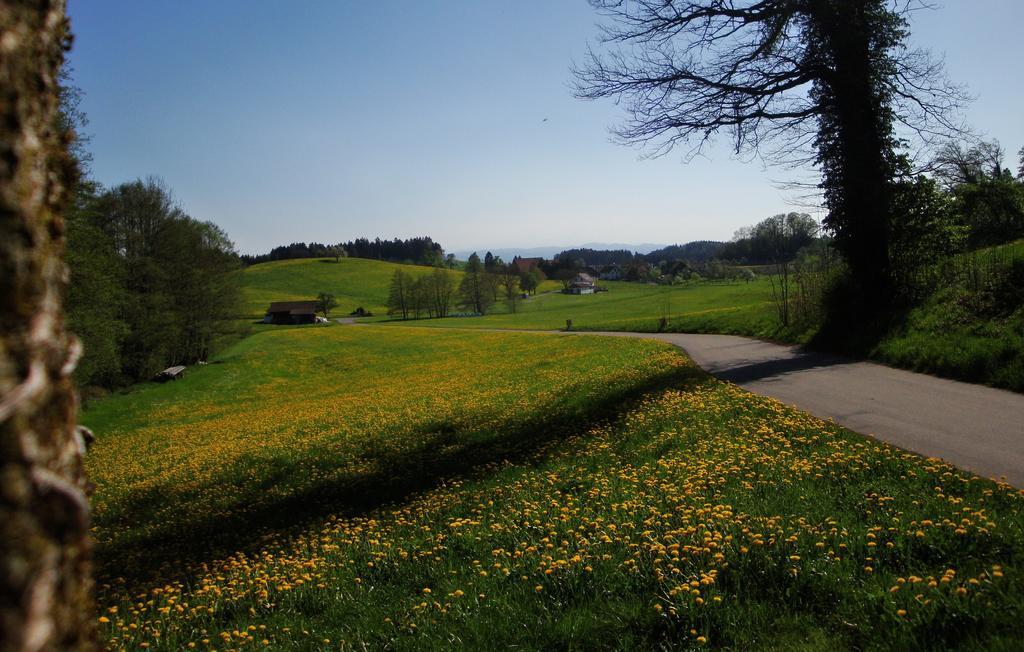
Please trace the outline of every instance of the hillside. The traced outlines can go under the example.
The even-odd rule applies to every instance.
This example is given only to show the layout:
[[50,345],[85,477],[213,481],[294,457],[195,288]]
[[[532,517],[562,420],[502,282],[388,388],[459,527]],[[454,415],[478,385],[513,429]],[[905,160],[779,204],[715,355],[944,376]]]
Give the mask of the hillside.
[[320,291],[334,294],[339,304],[335,314],[346,315],[360,306],[378,315],[386,313],[385,305],[391,279],[396,269],[403,269],[415,275],[429,273],[433,268],[356,258],[343,258],[336,262],[332,259],[303,259],[269,262],[247,267],[243,272],[243,289],[247,317],[261,318],[271,301],[314,299]]
[[936,265],[936,271],[944,278],[937,290],[918,305],[905,312],[887,334],[867,351],[871,357],[902,367],[974,382],[985,383],[1017,391],[1024,391],[1024,239],[1016,242],[962,255]]
[[1023,607],[1024,501],[1018,491],[855,434],[705,375],[677,351],[661,343],[609,338],[329,325],[263,330],[175,384],[143,386],[96,403],[83,417],[99,436],[85,463],[98,491],[93,497],[101,634],[110,649],[451,649],[637,649],[718,647],[738,649],[1011,649],[1024,633],[1018,614]]
[[[775,320],[770,283],[764,278],[750,283],[724,283],[702,282],[673,286],[607,281],[601,283],[609,291],[588,295],[567,295],[553,289],[522,301],[512,314],[502,302],[496,305],[492,313],[480,318],[456,318],[418,321],[417,325],[436,327],[535,329],[565,329],[567,319],[572,319],[574,330],[610,330],[653,331],[658,329],[660,317],[666,316],[668,331],[717,332],[773,337],[778,329]],[[558,287],[557,283],[548,282],[546,288]]]

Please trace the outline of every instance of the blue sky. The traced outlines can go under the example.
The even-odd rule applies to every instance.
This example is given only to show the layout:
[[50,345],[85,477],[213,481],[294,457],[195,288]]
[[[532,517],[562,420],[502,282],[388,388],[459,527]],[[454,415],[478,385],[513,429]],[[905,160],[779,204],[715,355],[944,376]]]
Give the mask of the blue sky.
[[[645,160],[637,150],[610,143],[608,129],[622,114],[611,102],[582,102],[571,97],[569,67],[596,37],[598,16],[585,0],[425,2],[69,0],[75,38],[70,58],[89,119],[94,176],[107,186],[146,175],[161,176],[190,215],[223,225],[242,252],[258,252],[293,241],[339,241],[361,236],[400,237],[429,234],[450,249],[579,244],[585,242],[666,243],[729,238],[737,228],[793,208],[793,197],[776,185],[794,173],[732,158],[726,141],[686,165],[681,153]],[[948,73],[978,97],[964,115],[975,128],[1003,142],[1011,168],[1024,141],[1020,26],[1024,24],[1024,3],[1017,0],[949,0],[939,10],[917,13],[911,26],[914,42],[945,55]]]

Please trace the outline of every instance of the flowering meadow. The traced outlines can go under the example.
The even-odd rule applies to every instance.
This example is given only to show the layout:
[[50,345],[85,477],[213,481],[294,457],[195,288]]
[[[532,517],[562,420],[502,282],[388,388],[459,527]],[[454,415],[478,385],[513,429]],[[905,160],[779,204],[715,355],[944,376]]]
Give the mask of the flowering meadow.
[[863,437],[705,375],[676,350],[661,343],[633,339],[371,327],[295,327],[259,332],[181,382],[145,387],[95,403],[84,416],[99,438],[86,460],[93,480],[100,629],[109,649],[625,649],[729,647],[739,649],[1018,649],[1024,634],[1021,554],[1024,550],[1024,495],[1015,489]]

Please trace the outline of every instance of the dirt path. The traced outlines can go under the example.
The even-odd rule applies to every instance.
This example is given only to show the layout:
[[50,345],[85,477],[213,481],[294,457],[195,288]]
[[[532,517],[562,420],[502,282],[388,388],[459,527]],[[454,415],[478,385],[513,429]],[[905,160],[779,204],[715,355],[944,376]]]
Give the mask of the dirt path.
[[1003,478],[1016,486],[1024,488],[1024,395],[983,386],[954,381],[865,362],[740,337],[717,335],[623,333],[601,333],[602,335],[647,338],[669,342],[683,348],[698,365],[719,378],[732,382],[754,393],[766,395],[823,418],[830,418],[850,429],[927,456],[939,457],[985,477]]

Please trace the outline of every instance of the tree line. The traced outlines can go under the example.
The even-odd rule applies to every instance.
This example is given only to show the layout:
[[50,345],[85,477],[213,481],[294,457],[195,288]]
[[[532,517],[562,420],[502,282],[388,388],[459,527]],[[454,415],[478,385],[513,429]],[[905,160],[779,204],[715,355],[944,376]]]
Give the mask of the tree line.
[[237,317],[241,313],[240,260],[227,233],[214,223],[194,218],[175,202],[171,190],[157,178],[137,179],[107,189],[90,178],[88,139],[84,136],[85,116],[79,109],[81,91],[71,83],[69,71],[63,68],[56,128],[67,136],[71,171],[70,201],[65,211],[65,259],[70,273],[64,299],[68,326],[82,342],[84,353],[73,375],[79,387],[111,389],[150,378],[157,372],[169,366],[203,361],[238,333]]
[[506,263],[489,252],[483,261],[476,252],[472,254],[466,262],[461,279],[456,286],[454,273],[444,268],[435,268],[429,273],[417,274],[401,269],[396,270],[393,275],[387,300],[388,313],[400,319],[441,318],[449,316],[454,307],[459,307],[470,314],[485,315],[498,301],[503,301],[511,312],[516,312],[524,293],[535,293],[538,286],[545,278],[540,269],[521,270],[515,263]]
[[446,257],[442,246],[429,237],[415,237],[407,239],[397,239],[389,240],[360,238],[331,245],[314,242],[308,243],[303,242],[275,247],[267,254],[239,256],[244,265],[252,265],[271,261],[310,258],[329,258],[354,257],[381,260],[391,262],[433,266],[454,265],[454,256],[450,255]]
[[721,257],[719,253],[725,243],[714,241],[693,241],[683,244],[669,245],[646,254],[642,254],[623,249],[616,250],[584,248],[576,248],[564,250],[555,255],[551,261],[546,261],[549,271],[570,266],[577,269],[588,266],[593,267],[602,267],[612,265],[626,266],[642,261],[653,265],[664,260],[682,260],[691,263],[704,263],[712,259]]
[[155,178],[124,183],[106,190],[91,182],[80,183],[67,217],[67,261],[71,275],[65,302],[69,325],[83,342],[85,353],[75,374],[80,386],[116,387],[152,377],[159,370],[175,364],[189,364],[207,360],[219,343],[237,330],[233,321],[240,313],[239,261],[228,235],[214,223],[194,219],[174,203],[170,191]]

